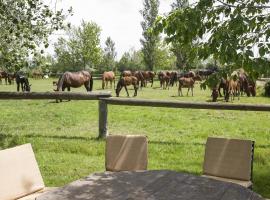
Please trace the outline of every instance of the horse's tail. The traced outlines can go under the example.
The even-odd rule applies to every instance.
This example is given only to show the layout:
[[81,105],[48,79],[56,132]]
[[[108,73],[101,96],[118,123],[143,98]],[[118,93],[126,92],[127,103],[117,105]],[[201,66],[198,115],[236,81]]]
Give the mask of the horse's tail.
[[90,89],[89,87],[90,91],[92,91],[93,87],[93,77],[90,73]]
[[62,90],[63,82],[64,84],[65,73],[61,76],[60,77],[58,81],[57,88],[56,92],[57,91],[61,91]]

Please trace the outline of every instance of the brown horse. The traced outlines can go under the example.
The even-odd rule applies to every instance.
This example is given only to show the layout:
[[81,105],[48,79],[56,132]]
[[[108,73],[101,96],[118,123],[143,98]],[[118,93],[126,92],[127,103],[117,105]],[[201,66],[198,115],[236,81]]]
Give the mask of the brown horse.
[[127,86],[132,85],[134,86],[134,97],[137,96],[138,84],[138,79],[134,76],[126,76],[128,77],[124,77],[120,78],[120,79],[117,84],[116,91],[116,96],[119,97],[119,94],[122,88],[124,87],[126,91],[128,98],[129,96],[129,92],[128,94]]
[[8,82],[12,83],[11,82],[10,80],[9,82],[9,76],[7,72],[5,71],[0,71],[0,75],[1,77],[0,80],[2,85],[2,78],[5,79],[5,84],[7,85]]
[[106,89],[108,86],[108,82],[110,82],[110,88],[112,88],[112,81],[114,84],[114,90],[115,88],[115,75],[113,71],[107,71],[109,72],[104,72],[102,75],[102,89],[104,89],[106,85]]
[[122,77],[132,76],[132,72],[128,70],[124,71],[121,73],[120,79]]
[[168,85],[169,85],[170,78],[170,74],[167,73],[169,72],[162,72],[162,71],[158,73],[158,78],[160,82],[160,87],[164,89],[168,89],[167,88],[169,89]]
[[156,74],[155,72],[151,71],[142,71],[142,74],[145,80],[145,88],[147,85],[147,81],[151,82],[151,88],[153,86],[154,78]]
[[146,81],[143,75],[143,72],[141,71],[136,71],[133,73],[133,77],[134,75],[137,79],[139,85],[139,81],[141,83],[140,86],[142,90],[142,87],[145,87],[145,81]]
[[179,97],[181,93],[181,97],[182,95],[183,97],[182,88],[188,88],[187,95],[188,96],[189,91],[191,88],[192,95],[193,97],[193,90],[195,82],[195,81],[199,80],[197,81],[201,81],[202,80],[200,76],[198,75],[193,76],[195,77],[190,77],[188,78],[184,77],[180,77],[179,80],[178,95]]
[[231,79],[229,80],[227,80],[226,85],[225,98],[226,102],[228,102],[230,97],[231,97],[231,101],[233,101],[235,96],[237,96],[239,101],[240,91],[240,85],[239,80],[235,80]]
[[77,88],[82,86],[83,85],[84,85],[87,91],[87,92],[92,91],[93,85],[93,78],[91,74],[87,71],[80,71],[78,72],[65,72],[59,79],[57,85],[57,89],[54,91],[64,91],[67,87],[68,91],[70,91],[70,87]]

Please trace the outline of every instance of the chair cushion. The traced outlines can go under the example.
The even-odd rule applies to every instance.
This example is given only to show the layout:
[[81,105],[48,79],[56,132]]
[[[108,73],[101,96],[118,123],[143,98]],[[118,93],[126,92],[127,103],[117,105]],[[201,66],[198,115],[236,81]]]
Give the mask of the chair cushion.
[[205,151],[204,163],[203,168],[203,174],[213,176],[223,177],[225,178],[241,180],[247,181],[251,180],[252,160],[253,145],[253,141],[247,140],[230,139],[220,138],[211,138],[210,136],[207,140]]
[[27,144],[19,146],[13,148],[7,149],[0,151],[0,189],[1,187],[0,194],[0,199],[5,200],[16,199],[21,197],[35,192],[44,188],[44,183],[35,158],[34,153],[32,149],[31,144]]
[[106,140],[105,161],[105,167],[107,171],[127,171],[142,170],[146,170],[147,168],[148,159],[147,154],[148,149],[147,148],[147,138],[144,136],[140,136],[130,135],[126,136],[120,135],[110,135],[112,136],[107,136]]
[[213,176],[203,175],[201,176],[205,177],[210,178],[221,181],[234,183],[240,185],[244,187],[249,188],[252,186],[252,182],[251,181],[247,181],[232,179],[225,178]]
[[16,200],[34,200],[39,196],[43,194],[56,188],[58,187],[47,187],[34,193],[23,197]]

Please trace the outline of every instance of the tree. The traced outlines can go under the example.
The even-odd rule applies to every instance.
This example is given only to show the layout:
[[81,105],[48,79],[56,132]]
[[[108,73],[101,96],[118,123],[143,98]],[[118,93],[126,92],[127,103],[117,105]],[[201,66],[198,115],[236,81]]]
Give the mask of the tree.
[[101,30],[97,24],[93,22],[88,22],[82,21],[81,27],[73,27],[67,32],[68,37],[67,39],[63,38],[64,37],[59,38],[57,43],[55,43],[55,50],[60,69],[61,70],[69,70],[76,71],[80,70],[85,69],[89,67],[93,68],[98,66],[101,60],[101,53],[102,51],[100,45],[100,34]]
[[[270,46],[269,41],[270,36],[269,21],[269,14],[268,9],[270,8],[267,0],[245,0],[241,1],[235,0],[200,0],[198,3],[181,10],[176,10],[164,18],[160,18],[157,23],[157,29],[162,30],[168,35],[170,41],[178,40],[181,45],[190,44],[195,41],[198,41],[199,45],[198,52],[199,57],[205,59],[211,55],[223,65],[228,66],[232,69],[242,67],[247,71],[254,76],[259,73],[263,73],[268,68],[269,62],[266,55],[269,54],[269,50]],[[259,56],[254,55],[255,51],[254,49],[258,49]]]
[[144,5],[144,9],[140,11],[144,19],[144,20],[141,24],[143,31],[142,36],[143,34],[143,39],[140,40],[140,41],[142,45],[142,50],[144,62],[148,69],[148,70],[152,70],[155,68],[156,64],[156,56],[158,45],[160,39],[159,35],[153,34],[153,33],[149,31],[153,27],[158,15],[159,1],[160,0],[144,0],[143,5]]
[[145,68],[143,61],[143,56],[142,51],[137,51],[133,48],[126,52],[124,53],[120,60],[117,64],[117,68],[119,71],[130,70],[134,71],[139,70],[144,70]]
[[[3,66],[11,71],[17,70],[23,67],[30,53],[35,53],[40,48],[48,48],[48,37],[52,32],[56,30],[62,29],[67,26],[64,22],[66,16],[63,12],[63,10],[52,10],[49,6],[44,4],[42,0],[13,0],[7,1],[5,0],[0,2],[0,61]],[[67,12],[71,13],[72,9]]]
[[106,45],[104,49],[102,66],[101,67],[101,71],[110,71],[108,70],[114,71],[115,69],[115,60],[117,53],[116,54],[115,44],[113,40],[109,37],[108,37],[105,42],[105,46]]

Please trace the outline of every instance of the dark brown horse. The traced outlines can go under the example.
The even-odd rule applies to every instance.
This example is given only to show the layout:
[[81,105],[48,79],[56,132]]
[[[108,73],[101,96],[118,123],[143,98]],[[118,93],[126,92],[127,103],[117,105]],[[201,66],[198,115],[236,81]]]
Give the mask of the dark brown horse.
[[7,85],[8,82],[12,83],[11,82],[10,80],[9,82],[9,76],[7,72],[6,71],[2,71],[1,69],[0,74],[0,78],[1,76],[0,80],[2,85],[2,78],[5,79],[5,84]]
[[193,90],[195,82],[195,81],[199,80],[197,81],[201,81],[202,80],[200,76],[198,75],[194,75],[196,76],[188,78],[184,77],[180,77],[179,80],[178,95],[179,97],[181,93],[181,96],[183,96],[182,92],[182,88],[188,88],[187,95],[188,96],[189,91],[191,88],[192,95],[193,97]]
[[145,82],[145,87],[147,86],[147,82],[148,80],[151,84],[151,88],[153,86],[154,78],[156,74],[155,72],[151,71],[142,71],[142,74],[144,78]]
[[137,79],[138,83],[138,86],[140,82],[140,84],[141,90],[143,86],[144,88],[146,84],[145,80],[146,81],[143,75],[142,71],[136,71],[133,73],[133,77],[134,75]]
[[110,86],[112,89],[112,81],[114,84],[114,89],[115,87],[115,75],[113,71],[107,71],[109,72],[104,72],[102,76],[102,89],[104,89],[106,85],[106,89],[108,86],[108,82],[110,82]]
[[122,77],[132,76],[132,72],[128,70],[124,71],[121,73],[120,79]]
[[122,88],[124,87],[126,91],[128,98],[129,96],[129,92],[128,94],[127,86],[132,85],[134,86],[134,97],[137,96],[138,84],[138,79],[134,76],[126,76],[128,77],[124,77],[120,78],[120,79],[117,84],[116,91],[116,96],[119,97],[119,94]]
[[54,91],[63,91],[67,88],[69,92],[71,87],[76,88],[80,87],[83,85],[84,85],[87,91],[87,92],[92,91],[93,85],[93,78],[91,74],[87,71],[81,71],[77,72],[65,72],[59,79],[57,85],[57,89]]

